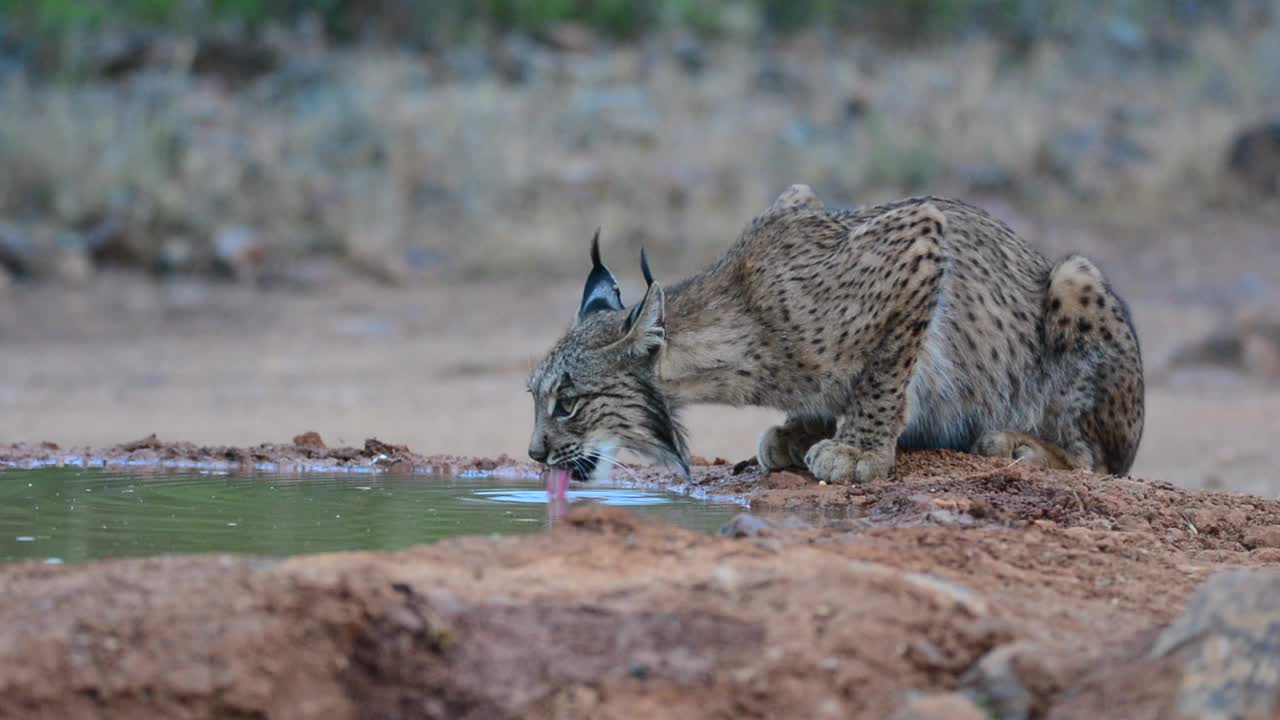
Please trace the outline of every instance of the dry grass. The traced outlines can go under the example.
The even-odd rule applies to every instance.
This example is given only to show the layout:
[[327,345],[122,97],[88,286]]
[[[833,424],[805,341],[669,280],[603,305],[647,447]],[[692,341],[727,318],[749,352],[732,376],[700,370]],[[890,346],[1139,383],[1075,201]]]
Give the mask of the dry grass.
[[[361,53],[299,58],[292,67],[234,95],[158,70],[119,85],[35,87],[13,80],[0,89],[0,218],[82,230],[109,217],[121,221],[140,257],[185,257],[195,266],[208,261],[218,229],[233,225],[252,227],[277,254],[324,252],[361,257],[428,257],[466,274],[577,271],[590,230],[600,224],[612,255],[633,255],[645,244],[666,270],[711,258],[727,245],[747,219],[790,182],[810,182],[829,203],[860,204],[908,192],[987,193],[982,181],[1040,213],[1076,213],[1137,226],[1171,208],[1227,203],[1220,167],[1233,132],[1280,109],[1280,30],[1271,26],[1248,34],[1207,27],[1187,40],[1184,59],[1167,65],[1046,45],[1018,64],[1009,63],[995,44],[983,40],[909,55],[827,46],[805,35],[768,55],[732,44],[713,48],[707,70],[691,76],[657,42],[592,58],[542,55],[532,83],[512,86],[490,76],[471,82],[444,82],[416,56]],[[1074,132],[1060,168],[1046,150]],[[762,69],[781,82],[773,90],[761,85]],[[865,103],[866,112],[853,117],[847,107],[852,99]]]

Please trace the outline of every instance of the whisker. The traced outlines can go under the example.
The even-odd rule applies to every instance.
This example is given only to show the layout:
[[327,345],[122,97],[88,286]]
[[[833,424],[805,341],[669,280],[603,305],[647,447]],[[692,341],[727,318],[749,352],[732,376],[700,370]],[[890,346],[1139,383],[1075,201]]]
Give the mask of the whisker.
[[596,451],[592,451],[587,455],[598,461],[602,461],[626,471],[634,481],[639,482],[639,477],[637,471],[628,465],[614,458]]

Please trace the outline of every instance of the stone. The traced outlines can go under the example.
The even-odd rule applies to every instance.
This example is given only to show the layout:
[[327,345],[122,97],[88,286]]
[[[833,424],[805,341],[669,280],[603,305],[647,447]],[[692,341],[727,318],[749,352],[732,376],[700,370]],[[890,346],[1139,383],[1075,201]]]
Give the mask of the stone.
[[231,86],[241,86],[275,70],[279,64],[279,57],[275,49],[264,43],[253,39],[233,39],[208,37],[200,41],[191,60],[191,70],[194,74],[216,78]]
[[1280,526],[1262,526],[1249,528],[1245,531],[1243,539],[1243,544],[1250,549],[1263,548],[1280,548]]
[[797,529],[805,527],[804,523],[790,516],[780,521],[773,521],[764,519],[749,513],[740,513],[732,518],[719,532],[723,536],[734,538],[749,538],[769,535],[780,529]]
[[1248,189],[1266,195],[1280,195],[1280,119],[1244,128],[1237,133],[1230,144],[1225,164],[1227,172]]
[[292,440],[293,444],[297,447],[305,449],[321,450],[328,449],[326,445],[318,432],[312,431],[308,431],[295,436]]
[[144,68],[150,60],[153,45],[152,38],[140,33],[103,33],[94,44],[90,51],[89,71],[93,74],[111,80],[122,79]]
[[1010,644],[996,648],[982,657],[963,679],[964,686],[982,698],[985,704],[995,711],[995,716],[1007,720],[1025,720],[1030,717],[1034,701],[1033,695],[1020,678],[1014,666],[1014,659],[1024,648],[1018,644]]
[[1261,570],[1233,570],[1214,575],[1193,594],[1182,614],[1157,638],[1150,652],[1151,659],[1178,658],[1181,673],[1172,706],[1182,718],[1274,718],[1280,710],[1280,597],[1280,569]]
[[266,250],[260,234],[253,228],[237,225],[230,225],[218,229],[213,235],[213,252],[216,267],[225,274],[240,281],[245,281],[254,279],[266,260]]
[[685,72],[691,75],[699,74],[704,70],[707,64],[707,51],[700,39],[694,33],[681,33],[676,40],[672,49],[673,55],[679,67]]

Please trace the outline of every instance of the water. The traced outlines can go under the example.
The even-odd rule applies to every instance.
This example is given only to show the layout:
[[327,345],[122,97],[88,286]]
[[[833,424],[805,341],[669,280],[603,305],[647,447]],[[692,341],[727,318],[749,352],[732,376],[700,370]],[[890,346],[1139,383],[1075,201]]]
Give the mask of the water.
[[[0,470],[0,561],[35,560],[57,563],[115,557],[183,553],[228,552],[277,556],[351,550],[393,550],[454,536],[529,533],[548,525],[547,493],[537,481],[427,476],[358,475],[244,476],[190,472],[162,474],[126,474],[76,469]],[[661,519],[696,530],[713,532],[743,508],[731,503],[699,500],[655,490],[590,487],[570,489],[569,502],[574,506],[590,503],[626,507],[640,515]]]

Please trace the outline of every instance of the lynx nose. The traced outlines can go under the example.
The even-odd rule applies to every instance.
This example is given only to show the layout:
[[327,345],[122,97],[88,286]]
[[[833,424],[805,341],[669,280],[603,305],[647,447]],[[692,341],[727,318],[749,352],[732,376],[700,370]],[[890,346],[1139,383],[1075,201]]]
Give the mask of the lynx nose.
[[548,452],[544,445],[540,443],[535,443],[530,445],[528,452],[529,456],[535,461],[540,463],[545,462],[548,456]]

